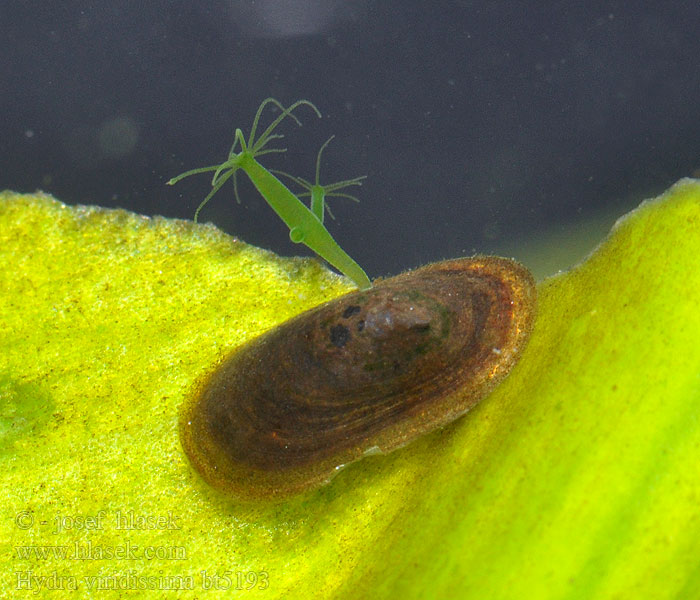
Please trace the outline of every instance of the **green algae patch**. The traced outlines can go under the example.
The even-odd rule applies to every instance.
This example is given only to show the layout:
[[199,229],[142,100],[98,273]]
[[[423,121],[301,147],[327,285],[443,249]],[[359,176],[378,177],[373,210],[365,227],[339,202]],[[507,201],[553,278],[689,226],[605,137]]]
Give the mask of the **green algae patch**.
[[201,376],[233,347],[297,313],[350,289],[350,285],[312,260],[282,259],[222,234],[213,227],[89,207],[68,207],[46,196],[0,195],[0,344],[0,453],[3,493],[0,528],[3,551],[0,597],[29,597],[40,589],[49,597],[137,598],[176,597],[355,598],[696,598],[700,593],[700,324],[696,293],[700,285],[700,181],[683,180],[659,198],[645,203],[617,223],[608,239],[579,267],[539,285],[539,314],[530,344],[508,379],[465,418],[390,455],[369,457],[341,472],[328,486],[278,504],[234,502],[211,489],[188,466],[177,437],[177,410]]

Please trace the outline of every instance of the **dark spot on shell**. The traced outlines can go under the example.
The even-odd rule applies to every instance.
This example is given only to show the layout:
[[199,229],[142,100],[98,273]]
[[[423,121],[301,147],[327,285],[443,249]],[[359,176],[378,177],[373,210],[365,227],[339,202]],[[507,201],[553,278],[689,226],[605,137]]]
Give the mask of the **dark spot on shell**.
[[330,328],[330,340],[333,345],[339,348],[343,347],[347,344],[350,339],[350,331],[346,326],[342,325],[336,325]]
[[352,305],[348,307],[347,307],[343,313],[343,318],[349,318],[355,314],[361,312],[361,307],[356,305]]
[[181,440],[191,462],[208,482],[234,496],[252,498],[281,497],[325,483],[342,467],[377,449],[386,453],[456,419],[485,397],[509,372],[527,342],[535,314],[535,286],[530,272],[515,262],[495,257],[477,257],[437,263],[378,282],[371,290],[352,293],[302,314],[236,349],[201,382],[181,414]]

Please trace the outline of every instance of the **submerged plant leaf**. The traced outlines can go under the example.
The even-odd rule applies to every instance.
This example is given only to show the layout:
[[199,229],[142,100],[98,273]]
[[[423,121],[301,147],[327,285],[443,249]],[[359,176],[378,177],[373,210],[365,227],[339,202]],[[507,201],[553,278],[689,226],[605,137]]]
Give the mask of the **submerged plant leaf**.
[[[78,598],[74,590],[104,598],[150,598],[180,586],[203,598],[230,597],[238,587],[246,597],[287,598],[691,598],[700,595],[700,315],[696,295],[700,282],[700,181],[683,180],[660,198],[647,202],[619,222],[610,236],[581,266],[539,285],[539,316],[530,344],[509,378],[467,417],[393,454],[368,458],[340,473],[327,487],[280,504],[236,503],[208,488],[188,466],[177,439],[177,409],[196,382],[230,348],[305,309],[351,289],[351,285],[310,260],[284,260],[225,236],[213,227],[94,208],[68,207],[46,196],[0,195],[0,329],[0,459],[3,469],[0,538],[5,542],[0,597],[23,597],[52,586],[51,598]],[[69,553],[90,553],[91,560],[72,560]]]

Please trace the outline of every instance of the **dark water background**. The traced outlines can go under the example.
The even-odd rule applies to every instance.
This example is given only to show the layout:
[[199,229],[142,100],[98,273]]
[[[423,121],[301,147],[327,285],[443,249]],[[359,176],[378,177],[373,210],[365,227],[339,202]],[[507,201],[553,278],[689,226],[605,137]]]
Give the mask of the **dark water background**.
[[[590,222],[609,220],[700,168],[700,2],[537,1],[517,2],[279,0],[190,2],[157,0],[113,2],[0,2],[0,189],[49,191],[64,202],[120,207],[146,214],[190,218],[210,186],[206,176],[185,180],[172,189],[164,182],[185,169],[223,161],[238,126],[247,131],[260,100],[272,95],[286,104],[301,97],[314,101],[325,115],[322,121],[301,109],[302,129],[289,122],[283,126],[287,155],[264,157],[265,164],[311,179],[317,150],[330,134],[337,135],[323,156],[322,177],[326,182],[367,174],[358,205],[338,198],[332,205],[337,220],[328,226],[341,245],[373,276],[390,274],[433,260],[483,251],[515,254],[537,240],[558,239],[551,252],[563,251]],[[287,229],[250,187],[242,186],[243,205],[236,205],[229,185],[212,200],[201,216],[244,240],[286,255],[311,253],[289,241]]]

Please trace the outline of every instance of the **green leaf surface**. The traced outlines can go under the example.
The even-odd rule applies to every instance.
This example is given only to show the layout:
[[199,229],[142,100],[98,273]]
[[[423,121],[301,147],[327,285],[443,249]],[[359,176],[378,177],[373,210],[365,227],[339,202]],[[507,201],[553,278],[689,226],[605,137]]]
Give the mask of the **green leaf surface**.
[[233,347],[304,310],[351,289],[349,283],[312,260],[283,259],[226,236],[213,227],[90,207],[68,207],[48,197],[0,193],[0,460],[4,502],[0,505],[1,597],[100,598],[509,598],[694,598],[700,596],[700,317],[696,295],[700,282],[700,182],[686,179],[620,220],[607,240],[580,266],[539,285],[539,314],[531,342],[506,382],[464,418],[391,455],[370,457],[342,471],[329,485],[279,504],[241,503],[223,497],[203,483],[187,464],[177,437],[177,409],[203,375]]

